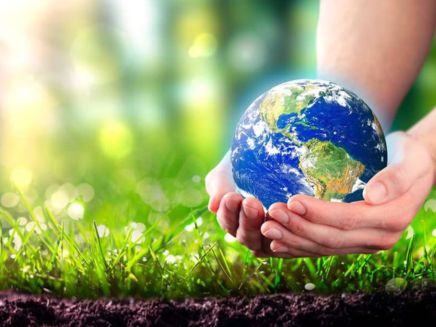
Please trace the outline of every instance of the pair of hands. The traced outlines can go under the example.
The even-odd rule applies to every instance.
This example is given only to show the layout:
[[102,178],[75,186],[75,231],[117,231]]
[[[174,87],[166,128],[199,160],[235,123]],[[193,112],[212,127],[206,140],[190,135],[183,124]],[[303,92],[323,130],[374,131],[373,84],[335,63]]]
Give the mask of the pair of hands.
[[[284,258],[307,257],[354,253],[372,253],[390,248],[396,243],[419,209],[431,189],[434,169],[432,159],[426,147],[407,133],[399,132],[388,135],[387,139],[389,158],[389,165],[377,174],[369,181],[364,190],[364,201],[349,203],[328,202],[304,195],[296,195],[289,199],[288,203],[275,203],[265,212],[261,203],[254,197],[244,198],[236,192],[232,174],[229,152],[223,159],[206,177],[206,189],[210,197],[209,210],[216,213],[219,225],[259,257],[280,257]],[[269,218],[265,222],[265,214]]]

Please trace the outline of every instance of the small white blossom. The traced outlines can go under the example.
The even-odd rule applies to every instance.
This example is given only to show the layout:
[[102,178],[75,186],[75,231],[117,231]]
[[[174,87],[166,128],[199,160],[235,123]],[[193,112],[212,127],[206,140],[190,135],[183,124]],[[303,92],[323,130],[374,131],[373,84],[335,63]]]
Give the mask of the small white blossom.
[[97,232],[99,237],[102,238],[109,236],[110,231],[109,230],[105,225],[102,224],[97,226]]
[[165,258],[166,263],[170,264],[174,264],[180,261],[183,258],[179,255],[175,256],[171,254],[169,254],[166,258],[166,260]]
[[407,231],[406,239],[411,239],[414,235],[414,231],[413,227],[409,225],[410,226],[408,226],[406,231]]
[[143,237],[143,233],[139,231],[136,231],[136,230],[131,233],[131,242],[135,243],[139,243],[137,242],[141,241],[142,237]]
[[316,286],[314,285],[316,284],[310,283],[306,283],[304,287],[306,289],[304,290],[310,291],[314,290]]
[[194,230],[195,226],[195,224],[193,223],[186,225],[184,229],[186,230],[184,231],[190,232]]
[[25,226],[27,223],[27,218],[23,217],[19,217],[17,220],[18,225],[23,226]]
[[226,233],[224,238],[226,242],[231,243],[235,242],[236,240],[236,238],[230,234],[228,233]]

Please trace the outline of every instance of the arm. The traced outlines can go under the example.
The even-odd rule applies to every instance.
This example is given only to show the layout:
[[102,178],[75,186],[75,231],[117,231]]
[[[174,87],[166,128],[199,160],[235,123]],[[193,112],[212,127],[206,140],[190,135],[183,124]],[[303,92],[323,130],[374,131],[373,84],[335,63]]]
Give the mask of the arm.
[[423,119],[413,126],[408,132],[411,136],[419,142],[426,147],[431,157],[433,164],[434,171],[433,180],[433,185],[436,185],[436,107]]
[[[209,209],[216,213],[220,225],[259,256],[295,257],[357,252],[373,252],[393,245],[419,208],[429,191],[432,178],[433,170],[427,146],[423,146],[419,140],[403,132],[388,136],[389,154],[396,154],[397,162],[393,162],[369,182],[365,190],[365,201],[351,204],[325,202],[314,198],[300,195],[292,198],[288,204],[280,203],[273,205],[268,211],[270,221],[263,223],[263,208],[255,198],[244,199],[236,193],[230,179],[230,163],[227,156],[207,176],[206,187],[210,196]],[[343,84],[364,98],[375,111],[386,131],[398,106],[419,71],[430,44],[435,25],[436,2],[432,0],[422,0],[418,5],[412,0],[392,0],[376,1],[354,0],[330,0],[321,2],[318,30],[317,52],[319,77]],[[421,157],[418,165],[412,160],[404,160]]]
[[328,80],[336,81],[340,84],[349,87],[366,100],[370,107],[374,108],[385,129],[389,126],[399,105],[418,74],[431,44],[436,22],[436,0],[423,0],[418,2],[413,0],[385,0],[381,1],[355,0],[351,1],[343,0],[328,0],[320,2],[320,10],[317,33],[317,68],[319,76]]
[[[287,205],[283,203],[274,204],[269,210],[269,215],[272,219],[261,226],[263,236],[272,240],[270,247],[276,254],[281,253],[285,256],[318,256],[351,253],[371,253],[390,248],[396,243],[421,206],[435,181],[436,153],[436,110],[406,132],[391,133],[387,136],[389,165],[370,180],[364,190],[365,201],[350,203],[337,203],[322,201],[309,196],[298,195],[291,198]],[[432,0],[415,1],[407,0],[364,1],[329,0],[321,2],[317,41],[318,71],[321,78],[333,80],[352,89],[369,103],[387,130],[402,99],[419,72],[433,36],[436,18],[436,2]]]
[[[348,204],[321,201],[312,197],[298,195],[290,199],[287,205],[283,203],[274,204],[268,211],[271,220],[264,223],[261,228],[262,234],[272,241],[269,245],[272,251],[285,257],[332,255],[350,253],[369,253],[391,248],[401,236],[403,231],[413,219],[435,182],[436,152],[436,110],[430,114],[408,131],[394,133],[387,136],[389,165],[370,180],[364,190],[364,201]],[[436,22],[436,2],[432,0],[415,1],[409,0],[390,0],[378,1],[356,0],[321,0],[318,28],[317,53],[319,77],[337,82],[348,87],[364,98],[375,111],[383,126],[387,130],[401,101],[418,74],[430,46]]]
[[[316,256],[355,253],[371,253],[391,248],[401,236],[403,231],[410,223],[426,198],[434,182],[436,165],[436,144],[435,140],[436,122],[436,109],[407,132],[394,132],[387,137],[388,149],[391,158],[388,167],[381,171],[371,179],[364,192],[365,201],[350,203],[339,203],[322,201],[309,196],[299,195],[292,197],[287,204],[275,203],[269,210],[269,215],[272,219],[261,226],[262,235],[273,241],[269,245],[275,255],[286,257]],[[378,200],[373,188],[378,183],[384,185],[384,196]]]

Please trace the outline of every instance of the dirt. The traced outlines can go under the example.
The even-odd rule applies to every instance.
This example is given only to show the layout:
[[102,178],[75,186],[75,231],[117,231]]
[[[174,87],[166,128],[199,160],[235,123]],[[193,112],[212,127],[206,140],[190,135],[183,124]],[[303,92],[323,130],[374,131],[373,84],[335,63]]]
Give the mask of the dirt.
[[102,299],[92,300],[62,299],[50,296],[28,295],[9,292],[0,292],[0,326],[267,326],[271,325],[288,326],[329,326],[338,325],[367,326],[372,323],[405,326],[428,321],[429,325],[436,321],[436,290],[407,292],[399,295],[390,295],[384,292],[378,292],[371,294],[344,294],[321,296],[309,294],[282,294],[259,296],[250,298],[246,297],[187,299],[182,301],[144,300],[133,299],[121,300]]

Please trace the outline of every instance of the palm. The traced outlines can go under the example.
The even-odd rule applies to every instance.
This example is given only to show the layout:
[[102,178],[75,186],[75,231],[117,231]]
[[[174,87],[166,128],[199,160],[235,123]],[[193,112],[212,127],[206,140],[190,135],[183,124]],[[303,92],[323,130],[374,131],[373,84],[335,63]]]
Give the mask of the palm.
[[244,199],[241,195],[237,193],[231,170],[230,156],[228,152],[222,160],[206,177],[206,189],[210,196],[209,207],[210,211],[217,213],[217,218],[219,223],[222,228],[235,237],[243,244],[253,251],[256,256],[269,256],[273,255],[270,249],[270,241],[261,234],[260,228],[265,219],[265,212],[261,203],[253,197],[248,197]]

